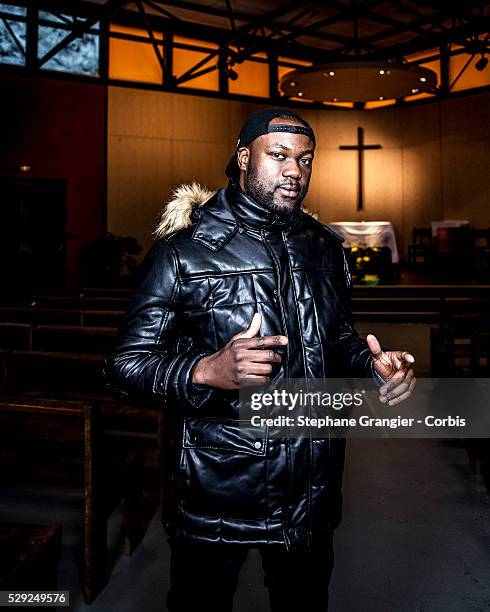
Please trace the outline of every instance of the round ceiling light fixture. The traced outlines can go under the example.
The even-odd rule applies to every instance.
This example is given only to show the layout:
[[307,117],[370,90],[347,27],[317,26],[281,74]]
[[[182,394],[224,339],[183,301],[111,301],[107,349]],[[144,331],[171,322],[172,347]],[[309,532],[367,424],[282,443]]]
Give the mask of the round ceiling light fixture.
[[326,64],[294,70],[283,76],[280,81],[280,90],[289,97],[298,97],[298,91],[302,92],[304,98],[316,101],[328,101],[334,98],[343,102],[364,102],[382,99],[390,99],[413,95],[413,91],[433,93],[437,86],[437,74],[431,70],[410,63],[386,63],[370,61],[345,61],[347,62]]

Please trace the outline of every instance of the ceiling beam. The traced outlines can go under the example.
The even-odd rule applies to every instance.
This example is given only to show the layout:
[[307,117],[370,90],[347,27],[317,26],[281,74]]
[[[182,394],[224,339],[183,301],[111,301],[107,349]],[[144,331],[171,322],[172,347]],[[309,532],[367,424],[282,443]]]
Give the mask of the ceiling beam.
[[364,59],[381,59],[383,55],[392,58],[397,58],[435,48],[440,48],[440,46],[451,42],[458,41],[467,36],[485,33],[490,30],[490,17],[481,17],[478,21],[471,24],[465,23],[448,31],[440,32],[431,32],[429,35],[422,38],[417,36],[408,42],[381,49],[379,52],[367,54]]

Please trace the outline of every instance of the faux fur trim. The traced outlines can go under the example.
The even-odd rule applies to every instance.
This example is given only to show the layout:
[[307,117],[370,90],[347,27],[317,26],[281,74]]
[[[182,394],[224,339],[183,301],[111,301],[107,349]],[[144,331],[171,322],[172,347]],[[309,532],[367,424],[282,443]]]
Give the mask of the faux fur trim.
[[161,211],[160,216],[154,234],[155,239],[159,239],[171,233],[186,227],[191,223],[190,216],[193,207],[202,205],[212,197],[216,192],[194,182],[190,184],[183,184],[174,190],[170,199]]
[[[211,198],[216,192],[198,183],[194,182],[190,184],[184,184],[180,186],[173,191],[171,199],[165,204],[160,213],[158,222],[153,234],[156,240],[162,238],[176,231],[184,228],[191,224],[190,214],[194,206],[201,206]],[[309,211],[308,209],[302,206],[302,211],[318,220],[318,215]]]

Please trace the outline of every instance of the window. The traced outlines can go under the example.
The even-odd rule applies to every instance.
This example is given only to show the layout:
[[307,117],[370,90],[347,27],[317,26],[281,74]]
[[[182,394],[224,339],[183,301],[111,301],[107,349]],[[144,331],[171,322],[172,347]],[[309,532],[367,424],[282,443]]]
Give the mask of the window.
[[[490,85],[490,67],[487,66],[482,72],[475,68],[475,65],[482,56],[478,53],[471,59],[472,56],[468,53],[461,53],[450,56],[449,65],[449,80],[450,84],[454,83],[453,87],[451,87],[451,91],[457,91],[486,86]],[[456,45],[452,45],[452,51],[462,49],[462,47]],[[481,35],[480,39],[484,39],[486,35]],[[463,69],[468,61],[468,64],[464,70]]]
[[[45,69],[98,76],[99,68],[99,24],[96,23],[67,45],[63,47],[52,57],[40,66]],[[60,14],[55,14],[44,11],[39,11],[38,44],[38,56],[40,60],[63,40],[77,27],[84,24],[86,20],[80,17]]]
[[26,35],[27,25],[25,20],[26,12],[25,8],[0,3],[0,62],[15,65],[25,65],[26,39]]
[[[115,79],[151,83],[162,84],[163,78],[163,73],[147,30],[140,29],[111,24],[110,29],[109,74],[110,79]],[[153,32],[154,38],[159,41],[163,41],[163,35],[158,32]],[[163,57],[163,45],[159,46],[162,55]]]
[[239,77],[235,80],[229,80],[229,93],[238,94],[267,98],[269,95],[269,65],[267,61],[267,55],[264,53],[257,53],[241,63],[235,63],[232,67]]
[[[190,69],[199,62],[205,60],[211,51],[218,49],[218,45],[199,40],[195,40],[180,36],[174,36],[173,63],[173,75],[178,78],[183,75]],[[193,88],[214,91],[218,91],[219,87],[219,74],[217,68],[206,73],[191,79],[182,82],[181,87]],[[217,65],[218,55],[213,55],[195,71],[197,72]],[[192,49],[193,45],[197,49]]]

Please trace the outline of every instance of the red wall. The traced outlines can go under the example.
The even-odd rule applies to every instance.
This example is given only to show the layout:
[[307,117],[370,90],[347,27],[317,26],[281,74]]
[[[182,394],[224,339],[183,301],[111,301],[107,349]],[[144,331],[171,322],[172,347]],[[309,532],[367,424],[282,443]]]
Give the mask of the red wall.
[[[106,186],[105,153],[106,122],[105,115],[106,87],[100,84],[70,81],[46,77],[35,77],[12,75],[2,76],[1,117],[0,174],[4,176],[23,176],[65,178],[67,185],[67,231],[70,235],[67,244],[67,288],[74,291],[79,283],[77,263],[79,247],[105,230],[106,220]],[[30,165],[33,169],[28,173],[19,173],[19,165]]]

